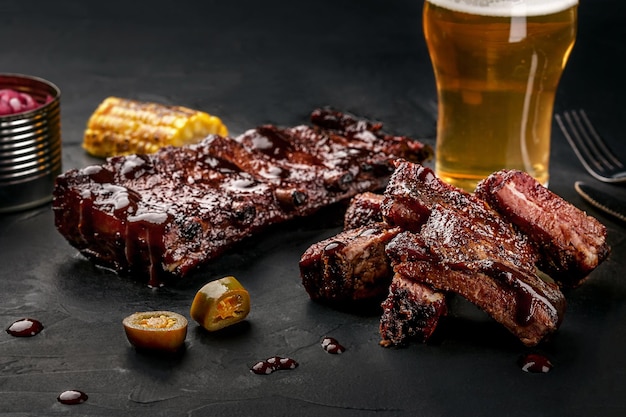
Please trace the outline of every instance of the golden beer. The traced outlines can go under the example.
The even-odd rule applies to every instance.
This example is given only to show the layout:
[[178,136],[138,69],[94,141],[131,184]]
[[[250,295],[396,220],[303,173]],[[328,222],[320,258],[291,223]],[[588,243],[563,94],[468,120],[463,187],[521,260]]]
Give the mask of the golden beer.
[[542,184],[547,185],[549,177],[550,138],[554,99],[559,80],[575,41],[578,0],[427,0],[424,5],[423,18],[424,32],[437,82],[438,106],[436,157],[436,172],[443,180],[472,192],[479,180],[500,169],[520,169],[528,172]]

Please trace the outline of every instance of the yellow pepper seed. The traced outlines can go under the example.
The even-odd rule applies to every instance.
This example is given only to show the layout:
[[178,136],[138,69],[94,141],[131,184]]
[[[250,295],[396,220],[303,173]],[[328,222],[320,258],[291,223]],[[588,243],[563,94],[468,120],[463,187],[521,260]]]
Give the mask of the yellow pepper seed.
[[220,319],[226,319],[232,317],[240,316],[243,312],[242,304],[243,298],[241,295],[237,294],[231,297],[227,297],[219,301],[216,308],[216,321]]
[[174,318],[163,315],[158,317],[154,317],[144,318],[140,320],[139,324],[145,327],[154,328],[170,328],[176,324],[176,320]]

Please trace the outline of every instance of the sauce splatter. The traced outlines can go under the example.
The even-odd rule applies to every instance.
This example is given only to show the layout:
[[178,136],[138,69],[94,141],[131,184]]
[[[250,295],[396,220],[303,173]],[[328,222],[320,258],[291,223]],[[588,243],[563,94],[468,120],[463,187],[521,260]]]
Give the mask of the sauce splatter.
[[321,345],[323,349],[327,352],[331,354],[340,354],[344,352],[345,351],[345,347],[340,344],[336,339],[327,336],[322,339]]
[[523,371],[531,373],[547,373],[554,367],[550,360],[546,357],[540,354],[533,353],[529,353],[522,356],[519,360],[519,364]]
[[275,356],[269,358],[264,361],[260,361],[251,367],[251,372],[261,375],[267,375],[279,370],[289,370],[294,369],[298,367],[298,363],[292,359]]
[[37,320],[30,318],[23,318],[12,323],[5,331],[12,336],[17,337],[30,337],[34,336],[42,331],[44,327],[43,327],[42,323]]
[[88,399],[88,395],[82,391],[76,390],[68,390],[61,393],[57,398],[60,403],[68,405],[73,405],[80,404],[84,402]]
[[345,244],[341,242],[337,241],[332,241],[325,246],[323,250],[325,255],[331,256],[342,250],[345,246]]

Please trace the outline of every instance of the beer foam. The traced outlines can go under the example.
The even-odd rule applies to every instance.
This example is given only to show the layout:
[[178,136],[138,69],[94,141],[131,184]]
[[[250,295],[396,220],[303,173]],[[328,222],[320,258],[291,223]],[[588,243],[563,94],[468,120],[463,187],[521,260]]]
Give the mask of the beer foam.
[[511,17],[528,16],[538,16],[557,13],[578,4],[579,0],[426,0],[431,4],[454,11],[478,15],[491,16]]

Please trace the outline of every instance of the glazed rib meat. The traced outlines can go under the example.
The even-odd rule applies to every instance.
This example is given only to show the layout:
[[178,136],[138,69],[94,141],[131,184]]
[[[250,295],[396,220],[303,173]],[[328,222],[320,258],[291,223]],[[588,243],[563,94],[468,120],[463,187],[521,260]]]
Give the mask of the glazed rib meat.
[[381,337],[380,345],[384,347],[402,346],[413,340],[420,342],[427,342],[436,330],[440,317],[447,315],[447,305],[445,293],[433,289],[428,285],[403,276],[399,274],[394,274],[389,289],[388,296],[381,305],[383,309],[379,326],[379,330]]
[[382,207],[384,216],[390,224],[398,225],[405,230],[386,246],[395,273],[427,284],[437,290],[459,294],[482,309],[508,329],[527,345],[533,345],[558,328],[565,308],[565,299],[555,284],[547,284],[536,273],[537,253],[526,237],[517,231],[484,201],[477,197],[441,181],[429,168],[400,160],[386,190]]
[[545,282],[534,273],[533,258],[526,258],[517,252],[519,245],[512,233],[508,236],[490,235],[490,222],[480,222],[480,216],[469,219],[452,209],[436,206],[419,234],[411,232],[402,232],[387,245],[387,253],[392,261],[394,272],[430,286],[436,290],[459,294],[479,307],[519,338],[525,345],[534,346],[544,338],[558,329],[565,310],[565,298],[556,285]]
[[370,224],[383,222],[381,207],[383,199],[382,195],[369,192],[365,192],[356,195],[351,199],[344,216],[344,229],[350,229]]
[[336,306],[346,306],[358,304],[365,304],[371,301],[379,302],[387,294],[390,281],[393,274],[385,250],[385,246],[400,230],[396,228],[389,228],[381,223],[346,230],[332,237],[316,243],[309,247],[302,256],[299,264],[302,283],[311,299]]
[[[218,256],[238,242],[272,224],[312,213],[322,207],[351,197],[358,193],[383,188],[393,170],[393,161],[400,157],[422,162],[432,154],[430,147],[410,138],[383,134],[379,126],[332,110],[318,110],[310,117],[314,124],[285,128],[269,125],[250,130],[235,138],[210,136],[200,143],[179,148],[164,148],[154,154],[114,157],[99,165],[66,172],[57,178],[54,191],[53,207],[56,227],[69,242],[95,263],[138,278],[148,279],[151,286],[158,286],[175,277],[181,277]],[[314,122],[333,119],[342,120],[340,124],[325,127]]]
[[533,177],[521,171],[509,170],[494,173],[477,185],[476,195],[486,201],[508,221],[512,223],[527,236],[540,253],[538,267],[564,286],[577,286],[609,255],[609,249],[606,239],[606,228],[599,222],[538,183]]
[[[430,168],[405,161],[398,161],[396,170],[392,176],[385,191],[383,203],[381,207],[383,216],[389,224],[400,227],[404,230],[424,234],[424,224],[429,221],[433,222],[432,213],[435,208],[446,211],[450,221],[465,222],[469,232],[475,233],[478,240],[474,243],[470,241],[466,242],[471,245],[486,258],[501,255],[500,250],[503,246],[509,249],[510,262],[518,267],[534,270],[534,264],[537,260],[537,254],[525,236],[517,231],[484,201],[475,196],[444,182],[436,176]],[[463,236],[441,236],[450,240],[448,244],[451,251],[457,250],[455,246],[461,246]],[[441,227],[447,227],[442,222]]]
[[159,159],[158,154],[168,160],[171,155],[165,150],[152,155],[130,156],[109,159],[105,164],[68,172],[56,179],[53,207],[57,229],[70,243],[96,264],[139,279],[147,279],[150,286],[161,286],[170,274],[184,275],[207,259],[216,257],[236,241],[268,224],[279,220],[282,214],[268,184],[259,182],[249,174],[231,169],[228,162],[205,155],[202,159],[195,156],[212,146],[209,140],[203,144],[179,150],[172,164]]
[[[604,226],[548,190],[526,174],[515,171],[498,171],[479,184],[474,195],[442,182],[427,166],[396,159],[394,172],[382,196],[370,193],[363,193],[353,198],[346,212],[344,234],[355,233],[351,227],[366,227],[373,222],[381,227],[393,228],[395,235],[384,247],[393,272],[379,327],[383,346],[401,346],[411,339],[427,341],[436,328],[439,318],[447,312],[446,298],[448,294],[459,294],[483,310],[528,346],[534,346],[558,329],[563,319],[567,302],[558,285],[576,285],[607,257],[609,250]],[[345,269],[337,259],[327,258],[325,282],[333,282],[337,277],[334,273]],[[364,248],[360,257],[354,254],[359,245],[350,248],[351,258],[367,264],[370,253]],[[316,292],[317,299],[333,298],[333,290]],[[552,279],[539,275],[538,268],[550,275]],[[374,258],[383,259],[378,251]]]
[[405,230],[418,231],[428,218],[435,205],[441,205],[447,207],[453,207],[457,210],[471,215],[474,210],[484,211],[486,204],[472,195],[440,180],[430,168],[406,161],[399,160],[396,164],[396,168],[390,180],[384,193],[384,197],[381,207],[383,218],[390,224],[398,226]]

